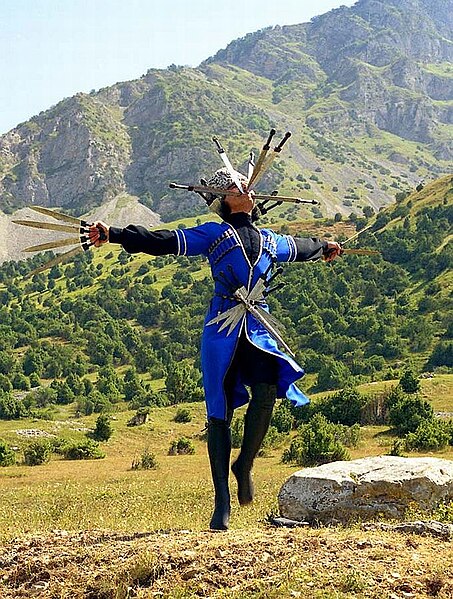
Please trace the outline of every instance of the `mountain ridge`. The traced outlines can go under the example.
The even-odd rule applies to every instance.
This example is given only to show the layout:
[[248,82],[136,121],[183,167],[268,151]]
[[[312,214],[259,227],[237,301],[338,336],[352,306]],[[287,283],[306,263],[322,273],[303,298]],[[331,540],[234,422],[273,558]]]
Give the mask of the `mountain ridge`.
[[124,192],[136,197],[166,221],[207,210],[199,198],[168,191],[168,181],[192,183],[222,166],[209,139],[215,134],[221,138],[233,163],[243,170],[251,147],[257,152],[268,129],[275,124],[281,132],[290,127],[294,134],[289,148],[264,179],[262,187],[271,190],[279,186],[285,191],[319,201],[323,215],[360,213],[367,204],[376,209],[391,202],[396,192],[411,189],[423,178],[434,178],[451,170],[453,109],[452,25],[448,0],[396,0],[384,3],[374,0],[361,0],[352,7],[340,7],[302,24],[269,27],[234,41],[195,68],[172,66],[165,70],[151,69],[138,80],[118,83],[89,94],[76,94],[0,137],[0,208],[9,214],[28,204],[62,206],[80,215]]

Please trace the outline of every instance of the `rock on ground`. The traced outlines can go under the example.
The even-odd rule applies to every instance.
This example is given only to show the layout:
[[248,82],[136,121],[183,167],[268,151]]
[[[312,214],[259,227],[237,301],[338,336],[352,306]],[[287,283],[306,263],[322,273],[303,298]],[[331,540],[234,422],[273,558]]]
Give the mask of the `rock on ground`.
[[453,461],[435,458],[407,458],[388,456],[378,456],[349,461],[339,461],[312,468],[307,468],[294,473],[282,486],[278,498],[281,516],[294,520],[313,522],[317,521],[325,523],[346,522],[356,520],[371,520],[380,517],[402,519],[410,506],[429,511],[440,502],[453,500]]

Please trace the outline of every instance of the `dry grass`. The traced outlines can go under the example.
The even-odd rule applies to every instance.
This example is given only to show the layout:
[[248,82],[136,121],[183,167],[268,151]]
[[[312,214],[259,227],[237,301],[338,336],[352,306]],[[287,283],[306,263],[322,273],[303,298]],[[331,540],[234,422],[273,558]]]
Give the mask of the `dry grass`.
[[[48,464],[34,467],[14,466],[0,469],[1,492],[0,501],[0,537],[7,538],[21,532],[44,532],[59,528],[77,529],[102,528],[125,531],[136,531],[154,529],[180,529],[203,530],[209,520],[213,494],[205,442],[202,438],[205,415],[204,403],[186,404],[193,415],[193,421],[183,424],[172,421],[178,407],[152,409],[149,423],[139,427],[126,427],[133,411],[118,412],[113,422],[114,436],[102,446],[108,457],[102,460],[77,462],[54,459]],[[281,486],[295,468],[281,463],[284,446],[267,452],[267,457],[257,459],[255,470],[257,499],[252,506],[242,509],[234,505],[231,525],[234,530],[263,523],[268,513],[276,511],[276,497]],[[64,407],[60,413],[57,421],[0,421],[0,436],[12,445],[24,444],[24,439],[16,434],[17,429],[38,428],[61,437],[83,438],[84,430],[94,426],[96,416],[76,419],[70,417],[70,407]],[[362,427],[363,437],[358,447],[351,450],[351,458],[387,454],[394,440],[387,427]],[[453,376],[441,375],[423,382],[423,393],[432,400],[436,410],[453,411]],[[170,442],[182,436],[191,438],[196,448],[195,455],[179,456],[168,456]],[[132,460],[139,458],[145,449],[155,454],[158,464],[157,470],[131,471]],[[453,447],[448,448],[433,455],[453,460]],[[390,383],[378,383],[379,389]]]
[[0,567],[4,599],[36,596],[55,599],[114,599],[162,597],[176,599],[201,597],[241,599],[245,598],[270,599],[298,597],[323,599],[370,598],[402,599],[406,597],[447,599],[453,596],[453,582],[450,575],[453,568],[453,555],[451,543],[432,539],[386,533],[364,532],[359,529],[280,529],[262,527],[225,533],[193,532],[148,532],[132,535],[97,530],[72,533],[61,531],[42,536],[17,538],[3,546]]
[[[57,459],[38,467],[14,466],[0,469],[0,542],[0,598],[36,596],[46,598],[122,599],[128,597],[166,597],[170,598],[209,597],[251,598],[296,597],[307,598],[382,597],[388,599],[411,597],[453,597],[451,584],[452,558],[451,544],[438,540],[400,536],[384,532],[364,532],[360,529],[280,530],[267,527],[267,516],[277,510],[276,497],[281,486],[295,468],[280,463],[283,446],[256,460],[255,475],[257,498],[252,505],[241,509],[234,499],[230,531],[226,534],[213,534],[206,531],[213,499],[205,441],[200,438],[204,425],[204,404],[188,404],[194,419],[183,425],[172,421],[178,407],[153,409],[150,422],[140,427],[128,428],[127,422],[134,412],[120,412],[115,415],[113,437],[103,445],[107,456],[104,460],[72,462]],[[95,416],[77,420],[70,417],[70,407],[65,407],[58,416],[59,421],[0,421],[0,436],[13,444],[22,443],[15,431],[20,428],[38,428],[66,437],[81,437],[84,433],[75,429],[94,426]],[[386,427],[365,427],[363,441],[352,453],[353,458],[387,453],[393,440]],[[453,411],[452,391],[453,377],[443,375],[423,382],[423,393],[432,399],[435,407]],[[170,442],[181,436],[191,437],[197,453],[187,456],[167,456]],[[158,462],[157,470],[131,471],[132,462],[146,448],[154,453]],[[453,459],[452,447],[433,455]]]

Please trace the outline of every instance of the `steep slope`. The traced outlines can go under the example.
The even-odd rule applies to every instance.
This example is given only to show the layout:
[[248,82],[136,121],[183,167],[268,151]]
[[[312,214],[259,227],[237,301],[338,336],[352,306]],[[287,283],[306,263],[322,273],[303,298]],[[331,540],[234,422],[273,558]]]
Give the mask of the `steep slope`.
[[[280,99],[298,89],[304,92],[303,103],[307,113],[307,124],[324,132],[331,123],[312,115],[325,99],[330,97],[336,104],[337,126],[350,127],[362,120],[403,138],[432,144],[438,158],[451,159],[451,143],[443,136],[437,123],[451,123],[451,102],[453,98],[453,71],[444,63],[451,63],[453,55],[451,16],[451,4],[443,1],[396,0],[389,2],[374,0],[361,0],[351,8],[341,7],[302,25],[270,28],[235,41],[203,64],[222,63],[233,64],[274,81],[274,99]],[[434,63],[446,67],[436,69],[429,68]]]
[[284,154],[262,183],[262,189],[283,185],[283,190],[319,200],[323,215],[360,213],[367,204],[376,209],[390,202],[397,191],[408,190],[422,178],[430,178],[451,171],[453,107],[453,56],[451,2],[444,0],[360,0],[352,8],[340,7],[301,25],[267,28],[235,41],[195,69],[172,66],[166,70],[151,70],[138,80],[117,84],[90,94],[77,94],[0,137],[0,208],[8,212],[31,203],[66,207],[79,214],[124,192],[140,197],[141,201],[168,220],[206,210],[199,198],[167,191],[168,181],[194,182],[222,165],[209,139],[215,134],[221,137],[233,163],[243,168],[250,148],[258,149],[269,127],[274,124],[282,132],[290,127],[294,135]]

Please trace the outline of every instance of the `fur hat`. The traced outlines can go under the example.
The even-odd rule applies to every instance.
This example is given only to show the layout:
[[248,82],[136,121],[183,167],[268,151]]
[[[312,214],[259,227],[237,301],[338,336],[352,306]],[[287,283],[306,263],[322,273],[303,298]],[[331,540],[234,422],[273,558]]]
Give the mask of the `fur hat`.
[[[221,168],[214,173],[211,178],[206,181],[207,186],[222,190],[226,190],[235,185],[230,174],[226,168]],[[206,200],[210,210],[215,213],[224,218],[225,214],[225,206],[222,201],[224,197],[223,195],[218,195],[214,193],[206,193]],[[246,177],[242,173],[235,171],[240,181],[245,187],[248,181]]]
[[[226,168],[222,168],[217,170],[211,178],[207,182],[209,187],[212,187],[220,189],[225,190],[229,188],[235,184],[230,174]],[[241,183],[245,186],[248,181],[246,177],[236,170],[235,172]]]

